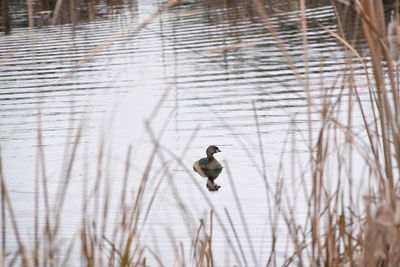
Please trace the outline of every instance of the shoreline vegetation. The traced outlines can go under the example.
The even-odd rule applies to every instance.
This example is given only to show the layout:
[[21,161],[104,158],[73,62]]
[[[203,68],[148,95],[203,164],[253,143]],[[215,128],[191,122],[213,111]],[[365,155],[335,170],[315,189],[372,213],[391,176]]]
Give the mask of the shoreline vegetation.
[[[292,197],[284,188],[288,178],[281,171],[272,184],[267,178],[265,163],[266,152],[257,118],[257,105],[253,103],[255,123],[260,150],[257,156],[263,160],[256,166],[265,184],[269,202],[264,205],[271,215],[270,230],[271,242],[267,252],[267,262],[259,262],[256,254],[259,250],[252,244],[247,223],[234,182],[234,176],[230,171],[229,164],[223,162],[244,229],[244,238],[240,239],[229,209],[217,213],[204,187],[198,188],[210,207],[207,217],[198,218],[190,249],[186,248],[172,236],[171,246],[178,266],[216,266],[213,250],[213,231],[218,224],[226,238],[226,246],[232,254],[231,266],[400,266],[400,200],[399,196],[400,136],[400,107],[398,57],[400,42],[400,29],[397,4],[390,19],[386,20],[382,1],[353,0],[339,2],[350,8],[356,14],[367,52],[363,52],[345,37],[346,26],[341,18],[343,12],[336,8],[338,31],[334,32],[321,26],[333,36],[349,57],[338,80],[342,94],[332,97],[329,93],[330,84],[320,90],[321,99],[317,102],[310,92],[307,72],[300,74],[285,48],[285,44],[270,22],[270,14],[261,0],[251,0],[253,5],[267,33],[273,36],[276,45],[284,56],[299,83],[303,86],[308,112],[308,126],[306,142],[308,157],[306,170],[297,177],[305,197],[307,218],[303,221],[298,219]],[[168,266],[158,254],[157,249],[141,243],[141,230],[146,223],[161,184],[173,177],[168,162],[172,161],[186,172],[193,181],[198,180],[192,170],[181,160],[186,154],[178,155],[162,145],[161,139],[168,121],[158,133],[151,126],[169,92],[167,88],[145,125],[152,144],[144,171],[139,178],[140,182],[134,194],[134,202],[128,202],[128,193],[125,186],[131,178],[132,146],[127,146],[123,179],[124,187],[119,196],[119,210],[111,212],[109,206],[110,190],[106,185],[102,166],[107,156],[103,140],[98,147],[98,166],[95,183],[92,187],[83,181],[84,194],[81,213],[82,219],[78,239],[60,249],[60,227],[66,195],[77,160],[77,152],[85,125],[83,120],[74,135],[72,145],[66,147],[64,164],[56,200],[50,204],[46,167],[46,160],[40,121],[38,117],[36,165],[34,202],[35,210],[33,219],[34,233],[34,244],[25,244],[22,240],[18,222],[8,188],[0,154],[1,216],[2,234],[0,260],[0,265],[45,266],[68,266],[73,250],[78,247],[81,265],[90,266],[148,266],[148,261],[155,262],[160,266]],[[154,14],[141,22],[124,29],[105,42],[100,44],[76,65],[76,71],[125,31],[135,32],[144,27],[170,8],[180,3],[176,0],[165,1]],[[307,39],[308,24],[305,0],[298,0],[305,59],[304,65],[307,71],[308,46]],[[353,161],[356,157],[365,167],[362,192],[354,193]],[[280,239],[278,223],[282,222],[288,233],[289,250],[282,256],[277,248]],[[366,73],[368,84],[359,85],[354,75],[356,66]],[[185,201],[180,199],[176,184],[171,183],[183,215],[187,213]],[[111,235],[106,235],[107,223],[113,214],[117,214]],[[352,119],[356,109],[362,116],[361,130]],[[320,121],[318,129],[312,127],[312,114],[318,114]],[[10,252],[7,248],[11,239],[16,241],[17,250]],[[251,247],[251,254],[245,255],[242,242]],[[40,219],[38,213],[39,206],[44,206],[45,217]],[[347,113],[344,117],[337,112],[346,104]],[[32,16],[33,0],[28,0],[28,11]],[[61,10],[61,1],[56,1],[55,15]],[[163,168],[153,170],[155,161],[160,161]],[[369,102],[362,101],[361,93],[367,93]],[[229,225],[222,225],[222,218],[228,219]],[[155,185],[149,186],[149,179],[157,181]],[[11,229],[6,229],[7,221],[11,224]],[[198,129],[193,132],[189,146]],[[90,216],[90,209],[94,210],[95,216]],[[285,145],[296,147],[288,141]],[[34,24],[31,16],[29,24]],[[55,25],[57,16],[53,18]]]

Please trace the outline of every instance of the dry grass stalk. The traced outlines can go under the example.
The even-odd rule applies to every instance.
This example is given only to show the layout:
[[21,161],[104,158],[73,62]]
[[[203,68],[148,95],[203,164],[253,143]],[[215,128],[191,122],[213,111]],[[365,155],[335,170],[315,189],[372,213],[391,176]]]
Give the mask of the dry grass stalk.
[[[360,0],[355,2],[369,50],[369,55],[372,63],[373,79],[368,85],[371,100],[370,104],[374,109],[372,123],[363,110],[363,105],[356,90],[355,90],[365,127],[369,140],[369,148],[373,155],[373,159],[368,163],[372,173],[380,187],[377,192],[371,187],[370,197],[380,199],[379,204],[367,203],[367,208],[372,209],[377,206],[375,215],[368,214],[363,232],[363,239],[357,239],[359,242],[353,242],[352,250],[359,246],[363,253],[358,261],[358,266],[396,266],[400,263],[392,251],[399,249],[397,229],[397,221],[399,202],[396,196],[397,194],[395,184],[399,177],[395,166],[399,166],[400,155],[399,128],[398,120],[399,108],[399,100],[398,83],[395,79],[392,57],[390,50],[391,42],[395,42],[394,37],[389,34],[388,42],[386,39],[384,13],[381,1]],[[358,253],[349,253],[346,248],[345,255],[348,259],[352,255],[352,263]],[[396,31],[391,24],[388,31]],[[344,231],[340,228],[341,236]],[[346,225],[340,221],[340,225]]]
[[[393,140],[391,137],[396,137],[391,134],[398,134],[397,126],[394,123],[394,111],[398,111],[398,97],[394,97],[394,106],[395,110],[392,110],[391,105],[385,84],[385,73],[382,61],[384,58],[384,54],[387,50],[384,43],[385,32],[383,7],[381,1],[365,1],[360,1],[358,6],[361,14],[363,30],[368,44],[371,57],[375,84],[377,95],[377,101],[376,105],[378,109],[378,113],[380,125],[381,142],[383,150],[384,166],[385,178],[381,177],[383,181],[387,180],[392,188],[394,179],[392,171],[393,169],[392,158],[392,148],[388,141]],[[397,96],[397,92],[395,88],[392,88],[394,96]]]
[[[20,232],[19,231],[15,214],[9,195],[5,182],[3,171],[3,170],[2,156],[0,152],[0,181],[1,197],[3,202],[4,200],[4,205],[7,209],[9,216],[10,216],[13,229],[14,233],[18,246],[18,253],[15,255],[21,257],[21,262],[22,266],[26,267],[30,265],[29,260],[28,254],[20,236]],[[5,251],[1,253],[1,257],[5,256]],[[6,210],[1,212],[5,214]],[[5,227],[5,225],[2,226]]]
[[200,220],[200,224],[198,228],[197,233],[195,237],[192,241],[192,259],[196,267],[201,267],[205,266],[210,267],[214,266],[212,247],[213,222],[213,212],[211,209],[209,220],[209,231],[207,232],[206,226],[203,219]]
[[[358,264],[364,266],[381,264],[385,266],[399,266],[400,235],[398,227],[400,220],[400,201],[396,198],[395,181],[398,176],[393,166],[400,166],[400,138],[396,116],[399,110],[397,86],[393,74],[389,75],[390,89],[387,84],[385,65],[382,60],[388,58],[389,50],[385,41],[383,11],[380,1],[355,0],[362,20],[363,29],[369,46],[372,64],[374,83],[369,83],[371,106],[377,111],[371,121],[364,111],[354,80],[354,72],[350,63],[348,78],[350,92],[348,98],[349,103],[347,125],[335,117],[344,95],[344,89],[334,102],[329,97],[328,92],[321,92],[321,106],[316,104],[309,93],[307,72],[302,78],[289,57],[282,40],[273,27],[260,1],[253,0],[264,23],[270,32],[307,95],[309,126],[313,110],[318,110],[320,117],[318,136],[313,144],[311,125],[308,130],[309,161],[307,167],[311,174],[300,174],[304,187],[308,218],[305,223],[298,222],[295,205],[288,200],[288,210],[281,201],[285,197],[283,176],[278,177],[276,190],[268,184],[261,131],[257,116],[256,105],[253,106],[262,166],[256,166],[258,173],[265,181],[268,199],[274,200],[267,204],[269,213],[275,213],[282,217],[288,231],[293,253],[285,257],[284,265],[313,266],[332,266],[355,265],[358,254],[362,251]],[[154,134],[151,125],[168,93],[167,91],[161,98],[146,125],[153,147],[140,181],[139,189],[134,196],[133,203],[127,204],[126,184],[130,177],[131,159],[131,147],[127,153],[123,178],[124,187],[121,192],[117,223],[114,227],[111,239],[107,234],[107,222],[109,215],[110,184],[105,183],[104,188],[100,185],[104,180],[105,147],[103,140],[99,148],[96,182],[89,196],[84,194],[85,205],[82,209],[82,224],[80,234],[80,241],[82,264],[89,266],[145,266],[149,260],[145,257],[150,254],[162,267],[162,259],[150,248],[141,243],[141,231],[145,225],[158,191],[164,179],[170,179],[179,207],[187,218],[191,217],[190,213],[175,187],[172,172],[168,164],[171,157],[177,166],[182,167],[199,189],[211,209],[208,229],[203,218],[192,241],[191,259],[196,266],[214,266],[212,243],[214,217],[220,226],[233,255],[239,265],[250,266],[260,264],[257,260],[242,206],[227,164],[227,172],[248,243],[252,252],[248,256],[243,249],[244,245],[229,211],[224,209],[230,228],[226,227],[220,214],[214,211],[214,206],[183,161],[185,151],[179,156],[161,145],[161,139],[169,118],[158,135]],[[379,179],[380,189],[378,196],[381,201],[374,215],[368,215],[363,239],[359,238],[360,232],[356,231],[358,216],[348,211],[356,206],[352,201],[349,207],[344,198],[346,184],[340,180],[330,189],[328,182],[332,148],[337,149],[338,173],[342,173],[347,158],[340,154],[339,132],[345,132],[345,143],[349,148],[349,159],[356,144],[352,127],[353,97],[358,102],[369,141],[369,147],[363,156],[370,169],[371,177]],[[40,260],[37,253],[34,260],[36,265],[58,263],[54,260],[59,252],[55,246],[66,192],[69,185],[83,126],[83,122],[76,134],[70,157],[66,158],[66,165],[55,213],[50,215],[48,202],[46,206],[47,219],[45,234],[47,239],[44,245],[45,259]],[[29,259],[22,243],[4,182],[0,160],[0,171],[2,191],[2,213],[9,212],[19,247],[19,256],[23,265],[28,265]],[[178,1],[168,1],[158,12],[140,24],[117,33],[93,50],[78,64],[77,68],[92,58],[128,30],[138,31]],[[43,194],[47,194],[46,183],[46,173],[41,133],[38,137],[39,146],[37,168],[42,173]],[[182,244],[169,232],[171,242],[178,264],[185,265],[186,253]],[[308,48],[305,1],[300,1],[302,33],[306,65]],[[273,243],[267,266],[277,266],[275,246],[278,234],[278,218],[271,227]],[[162,164],[157,173],[161,176],[151,194],[148,186],[157,158]],[[366,63],[348,41],[336,35],[357,57],[362,64]],[[94,206],[94,218],[87,216],[90,205]],[[350,169],[348,185],[352,186]],[[68,253],[63,262],[68,262]],[[61,5],[62,0],[58,0],[56,4]],[[72,241],[68,251],[73,248]],[[150,200],[145,198],[150,193]],[[387,65],[392,72],[389,61]],[[247,260],[251,256],[253,262]],[[258,162],[250,157],[253,162]]]

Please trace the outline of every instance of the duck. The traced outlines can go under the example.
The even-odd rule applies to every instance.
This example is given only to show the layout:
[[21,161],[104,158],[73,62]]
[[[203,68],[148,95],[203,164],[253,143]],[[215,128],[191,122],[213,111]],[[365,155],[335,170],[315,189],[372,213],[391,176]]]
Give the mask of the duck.
[[214,180],[218,177],[221,172],[223,168],[223,166],[214,158],[214,154],[222,151],[217,147],[218,146],[212,145],[206,149],[206,153],[207,157],[202,158],[199,160],[194,162],[193,167],[194,171],[198,173],[199,175],[203,177],[207,177],[207,181],[206,186],[207,187],[209,191],[217,191],[221,186],[214,183]]

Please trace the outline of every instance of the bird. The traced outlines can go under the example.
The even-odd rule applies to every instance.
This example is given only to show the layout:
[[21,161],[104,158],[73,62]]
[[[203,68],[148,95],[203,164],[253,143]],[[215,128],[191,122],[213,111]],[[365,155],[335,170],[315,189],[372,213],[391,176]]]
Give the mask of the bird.
[[207,177],[207,181],[206,186],[207,187],[209,191],[216,191],[221,187],[213,182],[218,177],[221,172],[223,168],[223,166],[214,158],[214,154],[222,151],[217,147],[218,146],[212,145],[206,149],[206,153],[207,157],[201,159],[193,163],[193,170],[199,174],[203,177]]

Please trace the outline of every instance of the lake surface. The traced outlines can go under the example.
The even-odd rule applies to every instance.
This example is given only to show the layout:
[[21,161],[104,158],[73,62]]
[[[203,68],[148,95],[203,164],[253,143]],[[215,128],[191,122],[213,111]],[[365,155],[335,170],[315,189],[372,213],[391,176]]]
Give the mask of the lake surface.
[[[336,31],[333,8],[329,6],[308,8],[308,65],[305,62],[299,11],[282,11],[271,16],[271,22],[276,28],[299,75],[295,75],[270,32],[257,20],[257,13],[238,3],[227,6],[189,2],[172,8],[140,30],[135,27],[159,7],[159,1],[138,1],[134,8],[125,7],[116,15],[76,25],[49,26],[33,30],[25,28],[14,29],[11,34],[0,38],[0,135],[3,170],[23,241],[33,248],[35,182],[38,166],[38,131],[42,135],[50,203],[55,203],[66,167],[65,163],[72,153],[76,155],[64,205],[60,240],[78,239],[85,183],[90,189],[100,183],[100,203],[110,187],[110,222],[117,221],[121,188],[128,192],[128,205],[132,203],[153,146],[151,135],[145,125],[147,120],[156,136],[163,132],[160,140],[162,157],[156,156],[149,178],[147,204],[158,182],[163,179],[146,223],[141,230],[142,242],[153,248],[168,267],[178,262],[171,236],[182,243],[187,256],[190,251],[190,240],[202,217],[207,220],[209,210],[213,208],[221,220],[214,218],[213,248],[215,261],[220,266],[236,263],[242,266],[264,265],[268,259],[272,238],[270,229],[275,217],[274,210],[268,207],[273,198],[264,181],[261,148],[265,158],[265,171],[269,186],[274,187],[278,176],[287,176],[287,195],[295,199],[299,191],[290,160],[293,150],[298,158],[307,155],[307,104],[303,83],[307,79],[311,94],[319,101],[320,87],[329,88],[335,83],[345,57],[333,36],[320,26]],[[208,192],[203,179],[191,172],[193,161],[205,156],[205,148],[213,143],[223,151],[216,156],[226,166],[217,181],[222,187],[218,192]],[[128,185],[124,187],[123,179],[128,146],[132,146],[131,169]],[[245,256],[237,258],[232,251],[241,254],[225,211],[225,207],[230,214]],[[10,251],[16,250],[16,242],[8,216],[7,245]],[[43,225],[45,195],[40,188],[39,225]],[[236,188],[245,217],[246,223],[241,220],[232,185]],[[287,143],[295,132],[302,132],[295,146]],[[284,239],[277,247],[284,258],[288,240]],[[277,232],[285,236],[284,222],[279,220]],[[229,245],[223,227],[227,230],[234,245]],[[76,135],[80,137],[77,151],[73,152]],[[300,204],[295,213],[306,216]],[[248,227],[251,238],[249,243],[244,224]],[[283,171],[279,172],[282,162],[287,164]],[[178,163],[169,152],[181,159]],[[98,155],[103,147],[103,157]],[[167,162],[168,173],[163,168]],[[87,215],[94,218],[99,214]],[[113,229],[111,222],[108,231]]]

